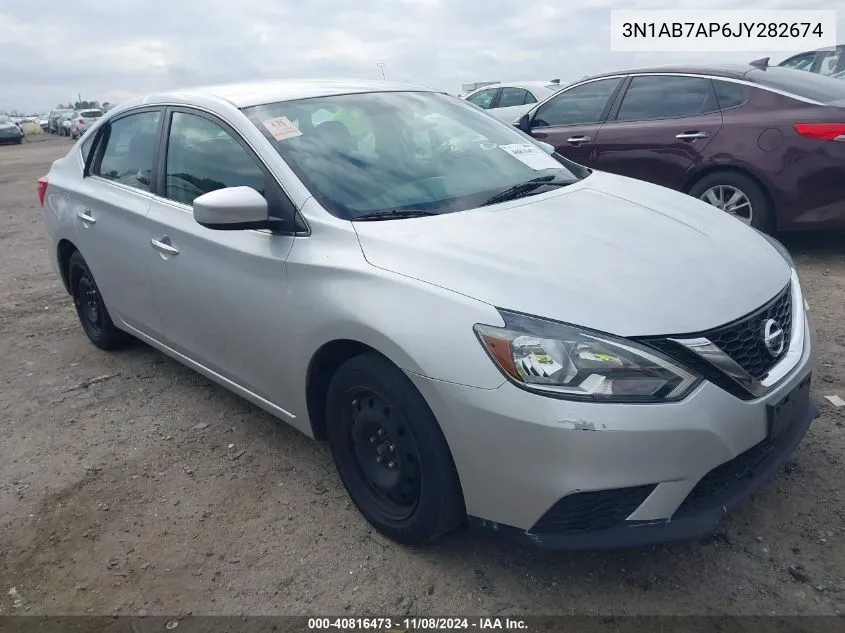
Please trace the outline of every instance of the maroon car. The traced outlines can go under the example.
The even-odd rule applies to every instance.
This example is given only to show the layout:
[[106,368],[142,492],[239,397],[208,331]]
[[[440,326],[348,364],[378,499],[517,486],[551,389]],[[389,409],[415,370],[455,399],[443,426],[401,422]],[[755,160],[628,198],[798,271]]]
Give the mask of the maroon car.
[[689,193],[716,206],[765,232],[845,227],[845,81],[787,68],[750,65],[690,68],[656,68],[613,73],[582,79],[536,105],[516,123],[520,129],[554,146],[557,152],[586,166],[647,181]]

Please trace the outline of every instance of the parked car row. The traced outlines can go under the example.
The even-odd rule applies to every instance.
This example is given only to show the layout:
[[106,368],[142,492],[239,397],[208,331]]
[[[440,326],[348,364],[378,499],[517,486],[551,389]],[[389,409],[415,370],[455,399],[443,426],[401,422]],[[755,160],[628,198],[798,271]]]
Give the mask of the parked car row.
[[819,73],[802,72],[782,65],[771,67],[763,59],[750,65],[638,69],[588,77],[556,91],[535,104],[512,123],[535,138],[552,145],[558,153],[587,167],[651,182],[686,193],[712,204],[761,231],[845,228],[845,83]]
[[7,115],[0,115],[0,143],[13,143],[18,144],[22,143],[23,137],[23,133],[19,125],[12,120],[12,118]]

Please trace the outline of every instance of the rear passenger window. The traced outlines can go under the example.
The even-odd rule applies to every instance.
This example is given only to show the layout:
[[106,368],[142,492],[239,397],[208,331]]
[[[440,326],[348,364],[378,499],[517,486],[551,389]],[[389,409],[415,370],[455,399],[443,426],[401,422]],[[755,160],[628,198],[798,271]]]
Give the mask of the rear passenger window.
[[503,88],[499,98],[498,107],[501,108],[522,105],[526,102],[527,91],[519,88],[507,87]]
[[711,79],[695,77],[668,76],[637,76],[632,79],[624,97],[616,119],[620,121],[634,121],[688,117],[716,111],[720,108],[716,101]]
[[118,119],[110,123],[105,146],[99,159],[92,169],[92,173],[106,179],[146,191],[151,191],[151,180],[156,149],[155,144],[158,121],[161,115],[160,110],[129,115]]
[[168,199],[188,205],[192,204],[195,198],[208,192],[227,187],[244,186],[251,187],[263,195],[265,191],[265,176],[263,171],[237,140],[219,125],[204,117],[175,111],[172,120],[167,150],[165,195]]
[[725,81],[714,80],[714,86],[718,102],[721,109],[724,110],[737,107],[744,104],[748,98],[748,88],[742,84]]

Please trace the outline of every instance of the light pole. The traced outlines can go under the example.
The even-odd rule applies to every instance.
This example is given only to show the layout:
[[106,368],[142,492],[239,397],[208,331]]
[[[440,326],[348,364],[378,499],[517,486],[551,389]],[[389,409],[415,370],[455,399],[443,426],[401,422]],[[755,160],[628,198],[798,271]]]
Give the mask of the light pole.
[[376,65],[378,66],[381,72],[382,78],[384,81],[386,78],[385,73],[385,69],[384,69],[386,64],[383,62],[378,62]]

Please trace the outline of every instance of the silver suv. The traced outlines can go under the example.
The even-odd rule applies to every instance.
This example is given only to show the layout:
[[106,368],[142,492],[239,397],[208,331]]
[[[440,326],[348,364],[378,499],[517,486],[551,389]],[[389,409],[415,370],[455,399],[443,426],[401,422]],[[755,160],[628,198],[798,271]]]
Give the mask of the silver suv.
[[690,537],[711,531],[721,516],[775,473],[798,445],[816,414],[809,395],[814,343],[799,279],[790,257],[780,244],[702,201],[648,183],[586,169],[460,99],[418,87],[376,82],[292,81],[224,86],[148,96],[110,110],[39,183],[51,263],[73,300],[84,333],[100,349],[115,350],[138,338],[224,386],[312,437],[329,441],[341,479],[361,513],[380,531],[401,543],[423,543],[471,520],[546,547],[611,547]]

